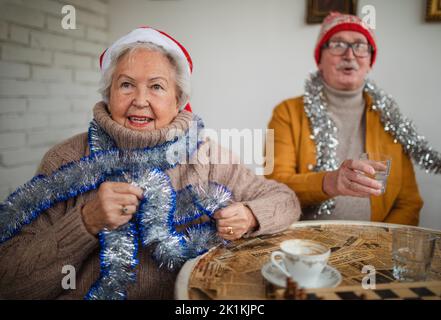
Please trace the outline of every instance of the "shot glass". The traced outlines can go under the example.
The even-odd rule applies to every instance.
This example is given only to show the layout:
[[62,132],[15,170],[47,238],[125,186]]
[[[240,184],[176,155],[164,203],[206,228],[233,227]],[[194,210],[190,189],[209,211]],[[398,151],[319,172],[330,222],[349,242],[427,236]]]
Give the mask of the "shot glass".
[[380,182],[382,186],[381,193],[384,194],[386,190],[387,180],[390,173],[391,163],[391,157],[387,155],[379,153],[362,153],[358,159],[365,161],[375,169],[375,175],[367,175],[370,177]]
[[398,228],[392,230],[392,248],[393,274],[394,278],[399,281],[425,281],[429,272],[434,253],[435,244],[438,237],[432,233],[415,229],[407,228]]

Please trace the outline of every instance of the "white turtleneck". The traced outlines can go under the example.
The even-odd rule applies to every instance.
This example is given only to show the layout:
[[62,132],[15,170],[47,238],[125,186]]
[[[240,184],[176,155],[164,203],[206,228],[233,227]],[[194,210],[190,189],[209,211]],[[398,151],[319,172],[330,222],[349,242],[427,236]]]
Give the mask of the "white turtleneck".
[[[324,94],[328,104],[328,112],[338,129],[337,136],[339,143],[337,150],[337,157],[340,164],[347,159],[358,159],[360,155],[365,149],[365,102],[363,96],[363,86],[356,90],[352,91],[347,91],[337,90],[324,83]],[[320,217],[320,219],[369,220],[372,213],[370,211],[370,202],[369,198],[361,198],[344,196],[335,197],[336,201],[336,209],[332,215],[324,217]]]

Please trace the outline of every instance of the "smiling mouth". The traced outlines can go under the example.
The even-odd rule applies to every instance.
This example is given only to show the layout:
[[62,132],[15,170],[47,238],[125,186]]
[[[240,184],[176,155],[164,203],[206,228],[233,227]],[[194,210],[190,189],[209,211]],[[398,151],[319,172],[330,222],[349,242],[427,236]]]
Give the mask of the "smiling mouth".
[[129,116],[128,119],[131,125],[138,126],[143,126],[147,125],[155,119],[149,118],[151,117],[135,116]]

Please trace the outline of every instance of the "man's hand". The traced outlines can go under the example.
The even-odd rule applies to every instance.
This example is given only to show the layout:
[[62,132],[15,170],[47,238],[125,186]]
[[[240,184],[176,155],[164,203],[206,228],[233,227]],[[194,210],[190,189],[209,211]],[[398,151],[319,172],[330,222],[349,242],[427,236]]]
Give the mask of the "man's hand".
[[375,169],[364,161],[360,160],[345,160],[338,170],[327,173],[323,180],[323,191],[331,197],[340,196],[368,197],[372,195],[377,196],[381,195],[382,184],[374,179],[367,176],[365,174],[373,176],[375,173]]

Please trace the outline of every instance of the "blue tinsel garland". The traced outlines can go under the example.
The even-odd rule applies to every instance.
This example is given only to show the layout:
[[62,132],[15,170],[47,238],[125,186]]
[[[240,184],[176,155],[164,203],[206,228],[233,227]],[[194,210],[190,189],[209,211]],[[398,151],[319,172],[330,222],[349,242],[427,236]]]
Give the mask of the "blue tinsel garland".
[[[127,151],[117,149],[112,139],[93,120],[89,129],[89,143],[91,155],[61,167],[50,176],[37,176],[14,192],[0,206],[0,244],[18,233],[27,224],[31,222],[43,212],[55,204],[96,189],[105,181],[126,181],[143,188],[144,197],[134,218],[131,222],[114,230],[104,230],[99,233],[101,270],[99,278],[91,288],[85,299],[125,299],[127,295],[127,285],[136,279],[135,269],[138,263],[137,257],[138,241],[144,246],[156,245],[153,254],[160,267],[164,266],[170,271],[178,269],[187,259],[194,257],[223,242],[217,234],[215,222],[211,220],[202,224],[195,224],[178,232],[176,228],[205,215],[211,217],[216,210],[226,206],[231,202],[232,194],[225,186],[212,182],[197,186],[188,186],[176,192],[164,171],[186,161],[195,153],[202,142],[199,134],[197,141],[191,141],[188,131],[173,140],[154,147]],[[202,120],[194,117],[198,130],[203,128]]]

